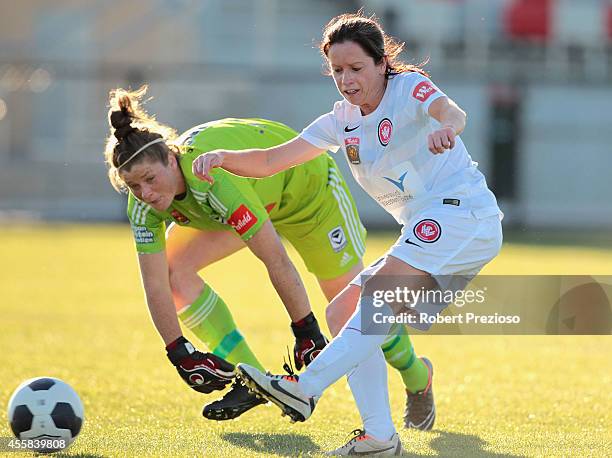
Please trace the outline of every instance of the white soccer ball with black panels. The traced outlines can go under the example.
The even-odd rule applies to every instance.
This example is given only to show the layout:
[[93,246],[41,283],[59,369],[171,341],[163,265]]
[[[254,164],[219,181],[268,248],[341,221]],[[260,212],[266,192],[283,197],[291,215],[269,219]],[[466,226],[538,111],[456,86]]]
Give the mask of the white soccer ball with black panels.
[[[38,377],[26,381],[19,385],[9,400],[8,409],[8,418],[11,428],[18,440],[45,440],[45,443],[52,443],[54,439],[65,441],[65,446],[69,446],[80,432],[84,419],[84,410],[80,398],[71,386],[59,379],[50,377]],[[64,443],[63,441],[57,441],[54,443]]]

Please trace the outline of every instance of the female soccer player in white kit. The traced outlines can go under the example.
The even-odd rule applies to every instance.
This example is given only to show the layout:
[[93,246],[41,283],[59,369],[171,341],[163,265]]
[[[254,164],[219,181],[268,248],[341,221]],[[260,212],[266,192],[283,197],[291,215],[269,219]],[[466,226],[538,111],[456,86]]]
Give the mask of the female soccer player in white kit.
[[[466,114],[435,85],[419,67],[403,64],[395,59],[403,46],[387,36],[376,21],[359,14],[345,14],[332,19],[325,29],[321,49],[343,100],[336,102],[332,111],[318,118],[295,139],[274,148],[236,152],[219,151],[198,157],[193,164],[194,174],[210,181],[209,170],[218,166],[242,176],[263,177],[304,162],[328,150],[343,150],[356,181],[403,226],[401,235],[382,260],[364,270],[373,279],[391,276],[406,278],[404,285],[415,290],[432,288],[438,276],[449,275],[471,278],[499,252],[502,243],[501,214],[494,195],[488,188],[484,177],[470,157],[459,135],[465,127]],[[386,335],[369,335],[362,327],[361,305],[365,298],[361,296],[354,314],[344,323],[355,307],[355,298],[361,290],[361,277],[357,277],[329,306],[330,328],[342,330],[301,375],[267,375],[247,365],[239,365],[239,373],[250,387],[280,407],[295,420],[303,421],[310,416],[318,399],[326,388],[346,373],[364,424],[364,431],[331,454],[400,454],[402,447],[390,415],[385,363],[380,346]],[[339,324],[333,317],[342,317]]]

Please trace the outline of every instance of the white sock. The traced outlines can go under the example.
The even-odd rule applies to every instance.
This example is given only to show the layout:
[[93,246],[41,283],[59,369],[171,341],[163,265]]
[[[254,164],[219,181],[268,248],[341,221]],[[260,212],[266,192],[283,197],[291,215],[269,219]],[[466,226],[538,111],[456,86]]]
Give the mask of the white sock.
[[357,309],[341,331],[325,348],[299,377],[299,387],[305,395],[320,397],[325,389],[343,376],[347,374],[360,363],[369,358],[375,351],[380,350],[380,346],[386,338],[386,334],[376,335],[361,334],[361,307],[359,303]]
[[387,369],[385,359],[380,346],[370,357],[360,363],[347,377],[349,385],[361,416],[364,428],[367,434],[378,440],[385,441],[389,440],[396,432],[392,419],[390,410],[387,379]]

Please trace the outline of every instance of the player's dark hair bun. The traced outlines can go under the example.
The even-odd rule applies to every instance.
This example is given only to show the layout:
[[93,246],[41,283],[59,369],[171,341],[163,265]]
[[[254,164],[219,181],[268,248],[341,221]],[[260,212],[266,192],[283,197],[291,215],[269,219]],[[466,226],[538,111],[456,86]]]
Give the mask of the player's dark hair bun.
[[132,132],[136,130],[135,128],[131,126],[131,116],[127,112],[127,110],[123,109],[121,110],[113,111],[110,116],[110,122],[113,128],[115,128],[114,135],[118,140],[122,140],[124,138]]

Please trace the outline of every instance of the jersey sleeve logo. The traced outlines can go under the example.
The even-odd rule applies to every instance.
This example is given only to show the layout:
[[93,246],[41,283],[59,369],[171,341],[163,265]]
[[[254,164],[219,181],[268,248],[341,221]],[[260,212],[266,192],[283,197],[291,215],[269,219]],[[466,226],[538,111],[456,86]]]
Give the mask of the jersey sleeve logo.
[[131,225],[135,240],[136,244],[150,244],[155,243],[154,233],[144,226],[135,225]]
[[427,101],[429,97],[437,91],[435,87],[431,83],[427,81],[423,81],[418,84],[415,88],[412,94],[413,97],[421,102]]
[[239,235],[243,235],[252,227],[256,224],[258,220],[256,216],[243,204],[232,213],[232,214],[228,220],[228,223],[237,231]]
[[171,213],[172,218],[173,218],[180,224],[189,224],[190,222],[189,218],[177,210],[175,208]]

